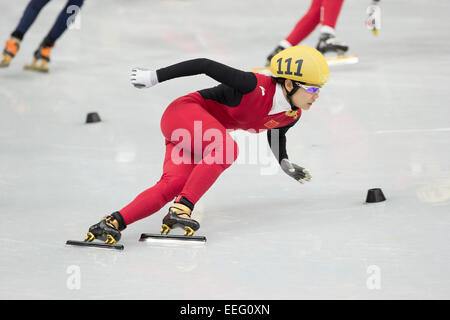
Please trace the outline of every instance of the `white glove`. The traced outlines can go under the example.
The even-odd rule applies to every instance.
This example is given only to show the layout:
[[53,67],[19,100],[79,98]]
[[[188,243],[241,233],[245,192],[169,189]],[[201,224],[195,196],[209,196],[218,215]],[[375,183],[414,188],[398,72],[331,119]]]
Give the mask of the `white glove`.
[[307,181],[310,181],[312,177],[311,176],[310,172],[306,169],[295,164],[291,162],[287,159],[283,159],[280,164],[284,172],[296,180],[303,184]]
[[368,29],[374,33],[374,35],[378,35],[378,32],[381,28],[381,10],[379,5],[375,3],[373,3],[367,8],[366,12],[368,16],[366,20],[366,25]]
[[137,88],[149,88],[159,83],[156,71],[140,68],[133,68],[132,71],[130,79],[131,83]]

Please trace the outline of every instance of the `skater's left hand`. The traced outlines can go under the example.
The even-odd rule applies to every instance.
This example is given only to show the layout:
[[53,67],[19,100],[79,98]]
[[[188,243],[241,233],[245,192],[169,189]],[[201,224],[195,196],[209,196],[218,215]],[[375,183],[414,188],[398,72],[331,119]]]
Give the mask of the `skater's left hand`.
[[381,11],[380,7],[377,2],[373,2],[367,9],[366,12],[368,16],[367,15],[366,24],[367,28],[372,31],[375,35],[378,35],[378,32],[381,28]]
[[291,162],[287,159],[283,159],[280,164],[284,172],[296,180],[303,184],[307,181],[310,181],[312,177],[311,176],[310,172],[306,169],[295,164]]
[[141,89],[144,88],[148,88],[153,86],[159,83],[157,76],[156,71],[146,69],[138,68],[133,68],[131,73],[130,80],[133,85],[137,88]]

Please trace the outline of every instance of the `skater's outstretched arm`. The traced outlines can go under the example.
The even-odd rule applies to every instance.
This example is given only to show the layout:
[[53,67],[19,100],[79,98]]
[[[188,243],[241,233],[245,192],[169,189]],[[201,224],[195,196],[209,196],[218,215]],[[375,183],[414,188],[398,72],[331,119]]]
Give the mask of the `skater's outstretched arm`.
[[274,155],[279,163],[284,159],[288,159],[286,148],[286,134],[289,129],[297,123],[299,119],[286,126],[280,128],[272,129],[267,131],[267,136],[269,145]]
[[280,164],[281,168],[286,174],[303,184],[305,182],[311,180],[311,175],[308,170],[293,163],[288,159],[286,148],[286,133],[298,120],[287,126],[275,129],[268,130],[267,133],[268,141],[272,151]]
[[244,94],[248,93],[256,88],[257,80],[255,73],[239,70],[206,58],[199,58],[178,63],[155,71],[135,68],[132,70],[131,81],[133,85],[139,88],[150,87],[156,85],[157,83],[176,78],[201,74],[205,74],[219,82],[235,89]]

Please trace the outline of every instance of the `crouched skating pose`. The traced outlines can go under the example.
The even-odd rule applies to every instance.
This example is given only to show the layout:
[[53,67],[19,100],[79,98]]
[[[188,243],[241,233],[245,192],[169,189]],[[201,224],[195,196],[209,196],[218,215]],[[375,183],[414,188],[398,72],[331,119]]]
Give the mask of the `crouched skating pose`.
[[[214,183],[221,174],[225,170],[236,160],[239,147],[227,131],[231,129],[252,130],[267,130],[269,144],[281,167],[286,174],[302,183],[311,179],[310,173],[305,169],[291,162],[288,158],[286,147],[286,131],[300,120],[302,110],[308,110],[318,97],[320,88],[327,82],[329,75],[328,65],[320,52],[313,48],[305,46],[295,46],[279,52],[271,61],[271,70],[274,76],[270,76],[238,70],[208,59],[197,59],[186,61],[156,70],[132,69],[131,82],[136,88],[148,88],[165,81],[180,77],[205,74],[221,83],[217,86],[197,91],[181,97],[172,102],[165,111],[161,120],[161,129],[165,139],[166,150],[162,177],[155,185],[139,194],[134,200],[122,209],[107,216],[89,229],[86,241],[99,239],[111,244],[117,242],[126,226],[155,213],[175,198],[175,201],[164,218],[161,233],[167,233],[175,226],[184,227],[187,236],[191,236],[201,225],[191,217],[196,203]],[[202,137],[201,143],[195,143],[196,139],[184,139],[185,135],[179,133],[188,133],[191,137],[198,136]],[[215,143],[210,143],[212,131]]]

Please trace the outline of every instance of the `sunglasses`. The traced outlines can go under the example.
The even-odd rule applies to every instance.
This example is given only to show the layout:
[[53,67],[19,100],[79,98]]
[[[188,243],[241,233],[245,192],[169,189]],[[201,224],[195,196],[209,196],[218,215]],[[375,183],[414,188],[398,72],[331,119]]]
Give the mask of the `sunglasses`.
[[295,85],[304,89],[307,93],[314,94],[319,93],[320,89],[319,87],[313,86],[308,86],[301,83],[294,81]]

